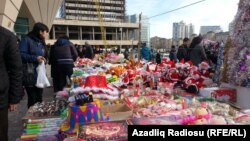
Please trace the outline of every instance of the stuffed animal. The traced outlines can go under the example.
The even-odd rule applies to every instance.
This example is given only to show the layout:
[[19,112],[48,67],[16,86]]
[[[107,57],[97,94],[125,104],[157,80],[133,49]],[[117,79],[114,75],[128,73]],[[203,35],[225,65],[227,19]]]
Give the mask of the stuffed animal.
[[210,67],[208,63],[209,62],[204,61],[200,64],[199,65],[199,71],[200,71],[202,76],[208,78],[210,75],[209,69]]

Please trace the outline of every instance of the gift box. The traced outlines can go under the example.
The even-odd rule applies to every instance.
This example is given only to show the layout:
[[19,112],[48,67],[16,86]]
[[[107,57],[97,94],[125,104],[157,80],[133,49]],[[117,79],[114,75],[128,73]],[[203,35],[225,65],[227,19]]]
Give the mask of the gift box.
[[221,88],[219,89],[214,91],[213,93],[213,97],[217,100],[222,101],[235,103],[237,98],[236,97],[237,92],[236,89],[226,88]]
[[235,103],[236,101],[236,95],[237,93],[236,89],[228,88],[222,88],[215,87],[211,88],[204,88],[200,89],[200,96],[209,98],[213,98],[219,101],[226,102],[230,102]]
[[128,140],[128,125],[126,121],[114,121],[112,122],[107,122],[91,124],[87,125],[83,125],[79,127],[78,138],[79,139],[87,141],[124,141]]

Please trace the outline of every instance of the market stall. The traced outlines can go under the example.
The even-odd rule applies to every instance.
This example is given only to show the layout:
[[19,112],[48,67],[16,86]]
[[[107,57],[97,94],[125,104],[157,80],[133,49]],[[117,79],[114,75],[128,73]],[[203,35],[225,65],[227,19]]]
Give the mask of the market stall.
[[78,59],[75,64],[74,72],[71,79],[72,83],[71,87],[67,88],[57,93],[56,100],[51,102],[37,104],[30,108],[27,114],[24,118],[25,128],[20,141],[54,138],[56,140],[70,140],[74,141],[78,138],[84,140],[127,140],[127,125],[150,125],[154,124],[161,125],[206,125],[210,124],[214,125],[221,124],[246,124],[250,123],[250,115],[246,111],[242,111],[238,108],[232,106],[236,101],[237,94],[236,89],[228,88],[215,87],[216,85],[210,78],[210,74],[208,71],[209,66],[206,62],[202,62],[198,67],[194,66],[191,62],[184,62],[174,63],[167,59],[162,61],[162,64],[157,64],[142,61],[137,63],[132,60],[124,60],[121,56],[117,56],[119,59],[115,61],[109,57],[116,57],[113,55],[106,55],[106,58],[93,60],[85,59]]
[[23,120],[24,124],[23,134],[18,141],[30,141],[37,140],[44,141],[53,140],[58,141],[62,140],[67,141],[80,141],[127,140],[127,129],[128,125],[239,125],[250,124],[249,97],[249,65],[249,49],[244,46],[249,46],[249,40],[243,37],[249,37],[245,29],[249,29],[249,0],[241,0],[239,6],[239,10],[234,23],[234,27],[231,32],[232,36],[232,46],[226,44],[225,51],[225,61],[222,73],[223,82],[227,82],[231,85],[219,85],[217,78],[215,84],[212,80],[213,75],[209,71],[210,65],[204,61],[199,66],[195,66],[190,62],[179,61],[177,64],[167,59],[163,59],[161,64],[155,64],[151,62],[129,60],[125,60],[123,55],[109,54],[98,55],[94,60],[84,59],[78,59],[75,63],[74,73],[71,78],[72,85],[57,93],[56,100],[48,103],[39,103],[30,108]]

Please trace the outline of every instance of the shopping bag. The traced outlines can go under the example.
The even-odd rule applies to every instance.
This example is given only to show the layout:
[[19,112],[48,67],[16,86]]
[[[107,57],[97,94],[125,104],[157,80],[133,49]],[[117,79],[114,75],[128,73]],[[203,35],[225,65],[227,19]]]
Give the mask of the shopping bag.
[[36,87],[41,88],[49,87],[50,85],[49,81],[46,75],[45,63],[43,61],[41,64],[40,63],[36,69],[38,74],[37,78]]

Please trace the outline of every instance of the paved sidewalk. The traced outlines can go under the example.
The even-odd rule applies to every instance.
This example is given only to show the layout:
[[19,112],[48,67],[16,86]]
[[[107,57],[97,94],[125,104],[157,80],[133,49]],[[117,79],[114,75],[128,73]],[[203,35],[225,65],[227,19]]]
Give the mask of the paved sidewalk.
[[[9,141],[16,141],[17,137],[18,139],[22,133],[22,121],[21,123],[22,118],[25,114],[27,111],[27,96],[25,96],[23,100],[22,100],[18,106],[18,110],[14,112],[9,112],[8,117],[9,115]],[[53,98],[53,88],[45,88],[43,94],[43,100],[46,101],[51,101]]]

